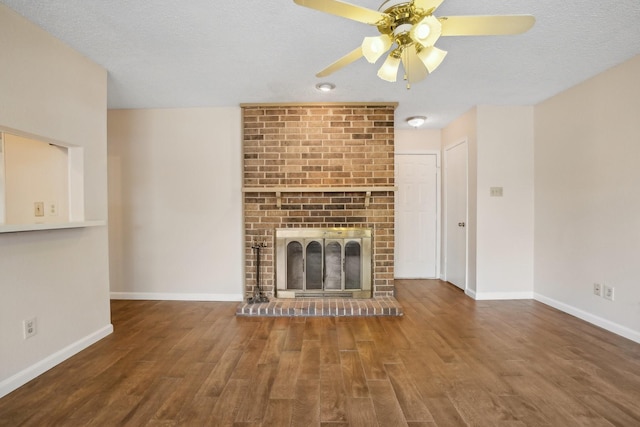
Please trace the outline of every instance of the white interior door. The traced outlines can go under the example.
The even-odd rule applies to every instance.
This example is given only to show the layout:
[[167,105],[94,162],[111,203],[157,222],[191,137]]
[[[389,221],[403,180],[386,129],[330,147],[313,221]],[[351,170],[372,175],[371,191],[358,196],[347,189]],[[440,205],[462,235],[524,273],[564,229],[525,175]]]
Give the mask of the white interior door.
[[467,247],[467,141],[460,143],[445,149],[444,173],[445,189],[445,280],[457,286],[462,289],[466,289]]
[[434,154],[396,154],[396,183],[398,190],[396,194],[395,219],[395,278],[438,278],[438,250],[439,246],[438,231],[438,189],[439,185],[438,172],[438,156]]

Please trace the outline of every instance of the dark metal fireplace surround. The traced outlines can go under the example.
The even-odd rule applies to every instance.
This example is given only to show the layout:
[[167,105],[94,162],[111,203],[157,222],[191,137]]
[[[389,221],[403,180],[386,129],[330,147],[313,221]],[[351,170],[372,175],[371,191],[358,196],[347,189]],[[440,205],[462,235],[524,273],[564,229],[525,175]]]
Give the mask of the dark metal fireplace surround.
[[238,307],[238,315],[398,315],[402,312],[394,297],[394,117],[395,103],[341,103],[337,104],[243,104],[243,191],[245,282],[244,294],[247,302]]

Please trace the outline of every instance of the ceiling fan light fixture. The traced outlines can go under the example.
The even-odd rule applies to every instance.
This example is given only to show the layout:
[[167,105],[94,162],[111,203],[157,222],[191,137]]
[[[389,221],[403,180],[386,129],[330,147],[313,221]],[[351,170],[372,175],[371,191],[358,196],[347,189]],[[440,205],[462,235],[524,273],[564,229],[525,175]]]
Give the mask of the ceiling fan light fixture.
[[417,128],[421,126],[425,123],[426,119],[426,116],[414,116],[407,118],[406,121],[409,125],[415,128]]
[[427,69],[429,73],[432,73],[442,62],[447,54],[448,52],[433,46],[431,47],[424,48],[418,52],[417,56],[420,59]]
[[429,25],[423,22],[422,22],[418,24],[416,28],[415,33],[416,38],[420,40],[424,40],[428,37],[430,33],[430,29]]
[[374,37],[365,37],[363,41],[361,46],[363,55],[369,63],[374,63],[391,47],[392,41],[390,36],[386,34],[382,34],[382,35]]
[[324,83],[319,83],[315,86],[318,91],[325,92],[329,92],[335,89],[335,84],[327,82],[322,82]]
[[397,78],[397,75],[401,60],[401,58],[397,56],[392,52],[387,58],[377,73],[378,77],[386,81],[391,82],[395,82]]
[[378,77],[388,82],[396,82],[401,63],[404,69],[404,76],[409,90],[411,82],[421,81],[441,64],[447,52],[436,48],[435,44],[441,36],[476,36],[521,34],[529,30],[535,24],[535,18],[531,15],[479,15],[443,16],[439,18],[433,15],[444,0],[384,0],[377,10],[348,3],[344,0],[293,0],[296,4],[330,14],[377,27],[381,36],[365,38],[359,46],[316,74],[317,77],[324,77],[364,57],[372,64],[391,49],[391,45],[396,46],[389,54],[377,73]]
[[432,15],[427,15],[413,26],[410,32],[410,37],[417,43],[425,47],[434,45],[442,33],[442,25],[438,19]]

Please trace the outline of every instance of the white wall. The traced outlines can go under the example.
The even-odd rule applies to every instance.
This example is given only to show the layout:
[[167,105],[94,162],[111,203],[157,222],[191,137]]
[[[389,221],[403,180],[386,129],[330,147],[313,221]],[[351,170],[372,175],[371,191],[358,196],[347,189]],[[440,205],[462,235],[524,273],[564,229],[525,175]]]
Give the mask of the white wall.
[[[534,222],[533,141],[533,107],[517,106],[477,106],[477,141],[478,146],[477,163],[477,232],[476,299],[533,298],[533,228]],[[490,187],[503,187],[503,197],[490,197]]]
[[163,109],[151,110],[111,110],[108,114],[111,288],[113,298],[228,300],[242,300],[243,276],[241,165],[241,109],[226,108]]
[[[468,191],[467,202],[468,218],[466,226],[467,232],[467,292],[472,295],[475,295],[476,289],[476,247],[477,211],[477,158],[478,154],[477,133],[477,108],[474,108],[461,116],[442,130],[442,146],[443,150],[447,147],[452,146],[466,139],[468,148]],[[441,253],[446,253],[444,247],[445,243],[444,238],[442,243],[443,247]],[[441,271],[444,271],[444,257],[443,255]],[[443,210],[443,218],[446,213]],[[443,197],[446,197],[444,190]],[[443,199],[443,206],[446,204]]]
[[[62,360],[110,333],[108,247],[106,226],[81,229],[3,233],[0,237],[0,395],[4,395]],[[106,162],[106,71],[77,53],[4,6],[0,4],[0,94],[0,126],[13,129],[83,147],[85,155],[85,196],[87,219],[103,219],[107,218]],[[23,338],[23,320],[37,316],[37,335],[27,340]]]
[[[640,342],[640,263],[637,258],[640,253],[640,119],[640,55],[542,103],[535,107],[535,267],[534,274],[536,298],[611,330]],[[611,302],[593,294],[594,281],[615,287],[615,301]]]
[[435,151],[440,152],[441,150],[441,130],[437,129],[395,129],[395,139],[394,143],[395,153],[400,154],[410,154],[431,153]]
[[[468,142],[468,219],[467,223],[468,247],[467,293],[477,299],[533,298],[533,108],[508,106],[478,106],[457,119],[441,131],[443,149],[464,140]],[[490,187],[503,187],[503,197],[490,197]]]

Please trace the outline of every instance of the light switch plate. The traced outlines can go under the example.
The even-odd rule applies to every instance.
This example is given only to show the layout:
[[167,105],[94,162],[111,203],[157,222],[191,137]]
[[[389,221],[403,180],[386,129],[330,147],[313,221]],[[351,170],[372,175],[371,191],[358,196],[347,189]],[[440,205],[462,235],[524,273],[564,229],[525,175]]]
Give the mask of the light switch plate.
[[40,217],[44,216],[44,203],[42,202],[35,202],[34,205],[34,214],[36,217]]

